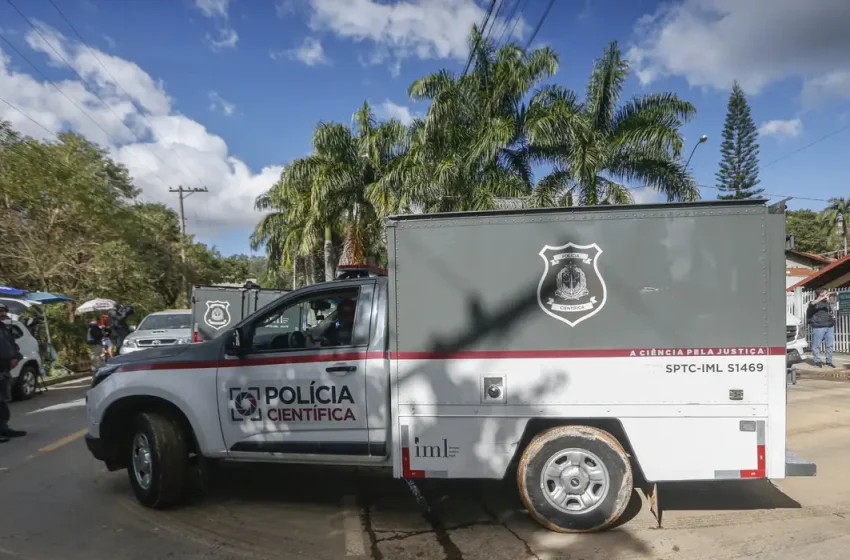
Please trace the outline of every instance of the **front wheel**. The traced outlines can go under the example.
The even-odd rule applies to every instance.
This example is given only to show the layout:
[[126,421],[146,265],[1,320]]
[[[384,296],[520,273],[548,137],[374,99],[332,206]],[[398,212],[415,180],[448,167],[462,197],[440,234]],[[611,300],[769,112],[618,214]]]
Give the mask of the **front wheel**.
[[155,413],[142,413],[135,418],[129,450],[128,471],[130,482],[138,501],[147,507],[156,508],[164,508],[178,503],[184,497],[189,463],[189,447],[186,440],[186,436],[178,423],[166,416]]
[[31,398],[35,394],[38,375],[38,371],[35,365],[26,365],[21,370],[14,387],[15,398],[19,400],[26,400]]
[[584,426],[560,426],[548,430],[536,436],[524,450],[517,473],[520,496],[529,514],[543,526],[558,532],[588,532],[604,530],[612,525],[622,514],[631,498],[633,485],[631,465],[624,449],[612,435],[600,429]]

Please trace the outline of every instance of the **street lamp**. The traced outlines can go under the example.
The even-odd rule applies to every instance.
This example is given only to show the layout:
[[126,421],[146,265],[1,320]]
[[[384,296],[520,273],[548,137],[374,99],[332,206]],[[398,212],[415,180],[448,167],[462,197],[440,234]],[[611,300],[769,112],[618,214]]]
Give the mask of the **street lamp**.
[[708,140],[708,136],[704,134],[705,135],[702,135],[697,143],[694,147],[686,163],[686,169],[687,169],[692,158],[697,148],[700,144],[704,143]]

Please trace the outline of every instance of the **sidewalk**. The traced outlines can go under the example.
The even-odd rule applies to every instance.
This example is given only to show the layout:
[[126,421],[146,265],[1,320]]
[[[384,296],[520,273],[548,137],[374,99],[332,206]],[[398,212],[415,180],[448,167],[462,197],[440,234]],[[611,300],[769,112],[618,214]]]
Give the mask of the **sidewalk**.
[[794,366],[797,371],[797,375],[801,378],[815,378],[841,380],[850,380],[850,354],[839,354],[837,353],[833,355],[833,362],[836,367],[835,369],[826,367],[819,368],[814,366],[813,358],[811,356],[805,361]]

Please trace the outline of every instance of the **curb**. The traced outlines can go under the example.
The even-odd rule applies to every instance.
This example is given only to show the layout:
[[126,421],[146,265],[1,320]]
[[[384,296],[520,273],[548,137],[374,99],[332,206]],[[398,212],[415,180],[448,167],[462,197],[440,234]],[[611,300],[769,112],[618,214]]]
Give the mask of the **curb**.
[[833,373],[829,372],[814,371],[808,370],[801,370],[797,369],[797,379],[816,379],[834,381],[850,381],[850,372],[846,371],[838,371]]
[[[77,373],[70,375],[61,376],[45,378],[42,377],[43,386],[48,387],[62,383],[72,381],[89,377],[91,377],[91,373],[85,372],[87,373]],[[39,385],[42,385],[40,382]]]

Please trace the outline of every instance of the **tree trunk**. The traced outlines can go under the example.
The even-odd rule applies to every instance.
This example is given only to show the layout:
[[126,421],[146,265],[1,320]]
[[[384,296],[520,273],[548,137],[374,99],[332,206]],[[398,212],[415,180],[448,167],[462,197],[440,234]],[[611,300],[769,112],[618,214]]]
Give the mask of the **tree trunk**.
[[293,255],[292,260],[292,290],[297,289],[297,255]]
[[324,248],[324,261],[325,281],[333,281],[335,277],[335,270],[333,256],[332,229],[329,225],[325,227]]

